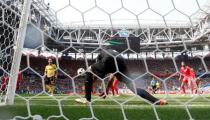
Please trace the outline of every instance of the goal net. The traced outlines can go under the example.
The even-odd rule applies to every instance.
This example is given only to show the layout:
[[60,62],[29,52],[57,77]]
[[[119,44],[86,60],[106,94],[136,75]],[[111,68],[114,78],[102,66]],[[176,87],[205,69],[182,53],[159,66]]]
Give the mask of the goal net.
[[[207,119],[209,115],[196,116],[196,108],[201,107],[205,107],[204,111],[210,108],[209,104],[210,82],[209,78],[210,76],[209,70],[210,66],[209,41],[210,26],[209,11],[210,0],[158,0],[87,0],[85,1],[79,0],[2,0],[0,2],[0,115],[0,119],[32,119],[36,120],[49,119],[58,120],[79,119],[83,120],[92,119],[111,119],[115,120],[122,119],[169,119],[174,117],[177,119],[190,119]],[[106,87],[108,87],[110,75],[101,78],[93,71],[89,69],[91,65],[98,62],[98,55],[102,52],[104,52],[112,57],[116,61],[120,56],[124,59],[130,75],[128,76],[119,70],[119,64],[115,63],[116,70],[112,74],[116,75],[120,74],[130,82],[124,82],[119,81],[118,88],[114,88],[106,93]],[[89,105],[76,103],[75,99],[83,99],[86,92],[85,74],[90,71],[94,77],[94,82],[92,86],[92,100]],[[153,103],[139,96],[138,95],[138,88],[144,89],[149,93],[161,100],[166,99],[168,103],[165,108],[161,108],[157,105],[160,101]],[[173,111],[169,111],[167,116],[162,115],[170,109],[175,109],[179,117],[175,116]],[[189,73],[182,69],[183,61],[188,67]],[[112,55],[108,50],[111,49],[117,51],[118,55]],[[105,93],[106,99],[100,94]]]

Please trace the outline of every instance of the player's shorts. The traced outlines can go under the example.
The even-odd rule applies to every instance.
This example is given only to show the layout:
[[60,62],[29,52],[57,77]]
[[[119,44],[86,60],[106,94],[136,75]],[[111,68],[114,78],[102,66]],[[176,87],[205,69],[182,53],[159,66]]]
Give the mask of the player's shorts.
[[188,83],[189,79],[187,78],[185,78],[181,81],[184,83]]
[[155,88],[156,90],[156,86],[152,86],[153,91]]
[[117,87],[117,86],[119,82],[118,80],[114,80],[113,85],[113,87]]
[[45,84],[48,85],[54,84],[55,79],[54,75],[53,77],[46,77],[45,80]]

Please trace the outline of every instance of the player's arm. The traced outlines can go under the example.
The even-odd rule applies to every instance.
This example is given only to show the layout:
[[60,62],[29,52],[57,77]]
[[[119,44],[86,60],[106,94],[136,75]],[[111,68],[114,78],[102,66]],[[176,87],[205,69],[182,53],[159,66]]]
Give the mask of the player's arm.
[[179,80],[180,82],[182,80],[184,76],[183,77],[183,73],[181,69],[180,68]]
[[57,68],[55,64],[54,67],[55,72],[54,77],[57,78]]
[[179,81],[181,81],[181,80],[183,77],[184,76],[180,73],[179,77]]
[[47,67],[46,65],[44,73],[44,78],[47,74]]

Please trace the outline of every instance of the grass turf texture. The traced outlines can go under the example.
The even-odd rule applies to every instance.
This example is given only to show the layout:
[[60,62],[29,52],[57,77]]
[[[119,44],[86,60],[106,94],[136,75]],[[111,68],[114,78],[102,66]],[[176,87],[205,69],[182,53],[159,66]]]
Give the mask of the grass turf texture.
[[[93,100],[94,100],[92,105],[95,117],[101,120],[123,120],[124,118],[122,112],[122,107],[116,102],[122,103],[128,100],[130,100],[122,105],[126,116],[128,120],[151,120],[156,119],[155,113],[152,106],[137,97],[123,95],[119,97],[112,97],[105,99],[100,99],[95,95]],[[169,95],[168,100],[167,98],[169,104],[164,106],[155,106],[157,114],[161,120],[188,120],[190,119],[187,112],[186,108],[183,104],[190,100],[192,100],[188,105],[189,110],[194,120],[210,120],[210,113],[209,115],[210,108],[210,95],[204,95],[200,96],[193,100],[191,99],[194,97],[187,96],[173,95]],[[23,95],[22,96],[27,99],[30,98],[29,102],[31,113],[32,115],[39,114],[45,119],[52,115],[56,115],[59,116],[60,114],[59,106],[57,101],[51,97],[43,95],[38,96],[31,98],[33,96]],[[65,116],[71,120],[77,120],[81,118],[90,118],[91,116],[90,108],[84,105],[75,102],[74,99],[79,97],[74,96],[56,95],[55,97],[59,100],[61,100],[61,108]],[[4,120],[11,119],[15,116],[21,116],[25,117],[28,116],[27,103],[26,101],[19,97],[15,97],[15,104],[11,106],[0,106],[0,120]],[[57,118],[54,117],[49,120],[65,120],[61,117]],[[154,95],[159,98],[163,98],[164,95]],[[208,98],[204,99],[203,97]]]

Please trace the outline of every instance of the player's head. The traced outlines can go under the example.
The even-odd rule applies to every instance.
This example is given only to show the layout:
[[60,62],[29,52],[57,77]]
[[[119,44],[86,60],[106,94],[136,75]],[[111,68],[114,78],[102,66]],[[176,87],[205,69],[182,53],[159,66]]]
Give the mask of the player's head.
[[7,77],[7,74],[5,73],[2,74],[4,75],[2,76]]
[[181,64],[182,67],[185,67],[186,66],[184,61],[182,61]]
[[202,71],[202,67],[198,67],[200,68],[197,70]]
[[52,64],[52,59],[50,58],[48,58],[48,64]]

